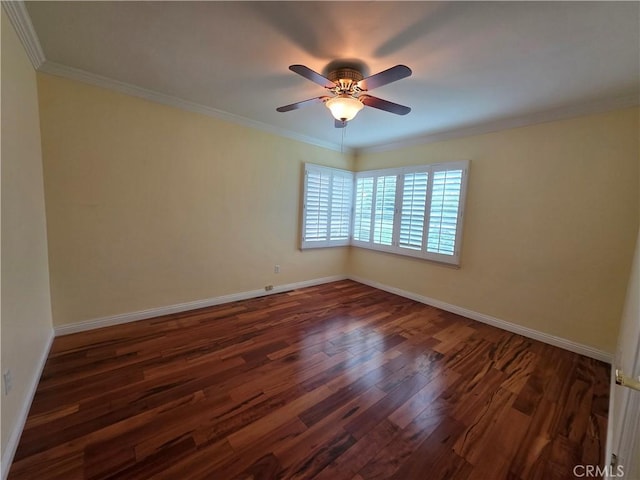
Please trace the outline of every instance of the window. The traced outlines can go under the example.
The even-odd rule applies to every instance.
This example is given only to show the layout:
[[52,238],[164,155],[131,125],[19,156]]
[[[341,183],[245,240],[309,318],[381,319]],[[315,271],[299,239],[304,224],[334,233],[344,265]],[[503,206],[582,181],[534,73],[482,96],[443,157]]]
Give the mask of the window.
[[353,181],[353,173],[347,171],[314,165],[305,164],[303,212],[302,248],[309,248],[348,245],[350,240]]
[[303,237],[302,247],[349,245],[417,257],[459,265],[462,221],[468,165],[467,161],[422,166],[359,172],[354,175],[350,172],[307,164],[305,178]]
[[458,265],[461,236],[461,223],[468,162],[451,163],[356,173],[355,201],[352,245],[361,247],[419,257]]

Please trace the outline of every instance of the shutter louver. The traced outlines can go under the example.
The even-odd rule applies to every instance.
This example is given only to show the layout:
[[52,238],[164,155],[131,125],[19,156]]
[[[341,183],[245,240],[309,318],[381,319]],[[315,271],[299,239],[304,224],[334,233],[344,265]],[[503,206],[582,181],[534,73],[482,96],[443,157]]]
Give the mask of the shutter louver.
[[425,218],[425,206],[428,182],[428,173],[422,172],[405,174],[402,196],[402,200],[400,224],[399,247],[420,250],[423,248],[423,238]]
[[308,242],[311,241],[322,241],[327,239],[327,229],[329,217],[329,204],[330,174],[326,172],[315,170],[307,170],[307,182],[305,212],[305,223],[304,240]]
[[449,255],[454,255],[455,250],[458,216],[460,204],[463,170],[446,170],[433,172],[433,181],[427,247],[427,252]]

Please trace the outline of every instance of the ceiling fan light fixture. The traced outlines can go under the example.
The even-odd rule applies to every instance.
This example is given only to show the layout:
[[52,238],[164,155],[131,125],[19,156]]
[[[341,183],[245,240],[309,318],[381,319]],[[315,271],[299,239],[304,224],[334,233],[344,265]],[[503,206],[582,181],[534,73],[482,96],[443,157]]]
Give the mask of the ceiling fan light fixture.
[[364,105],[356,98],[347,94],[343,94],[329,99],[325,104],[332,114],[335,119],[341,121],[350,121],[356,116],[359,111],[363,109]]

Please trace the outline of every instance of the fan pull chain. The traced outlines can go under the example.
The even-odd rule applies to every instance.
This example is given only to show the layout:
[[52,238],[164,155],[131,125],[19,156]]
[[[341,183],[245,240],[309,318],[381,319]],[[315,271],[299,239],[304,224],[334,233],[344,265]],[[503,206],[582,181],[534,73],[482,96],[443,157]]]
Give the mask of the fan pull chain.
[[345,133],[348,123],[349,122],[345,122],[345,126],[340,130],[342,130],[341,141],[341,153],[344,153],[344,141]]

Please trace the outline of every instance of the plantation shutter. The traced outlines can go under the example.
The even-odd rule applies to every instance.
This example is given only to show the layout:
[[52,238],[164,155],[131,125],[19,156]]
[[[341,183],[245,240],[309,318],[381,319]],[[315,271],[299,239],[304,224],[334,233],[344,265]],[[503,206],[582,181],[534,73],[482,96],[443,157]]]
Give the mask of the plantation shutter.
[[404,175],[400,221],[399,247],[417,250],[422,250],[423,246],[425,215],[425,210],[428,182],[428,172],[416,172],[414,173],[408,173]]
[[463,169],[454,169],[452,170],[441,170],[433,172],[433,181],[428,232],[427,252],[448,255],[454,255],[456,251],[456,237],[458,229],[458,220],[461,201],[461,193],[463,178]]
[[305,164],[303,210],[302,248],[308,248],[347,245],[349,241],[351,220],[351,212],[353,181],[353,174],[347,171],[309,164]]
[[392,245],[395,208],[396,185],[397,175],[390,176],[379,176],[376,182],[373,242],[382,245]]
[[304,208],[305,221],[304,236],[304,241],[308,242],[321,241],[327,240],[327,229],[329,217],[329,192],[331,176],[329,172],[314,168],[309,168],[306,172],[306,182]]
[[371,176],[366,178],[358,178],[356,184],[353,235],[353,239],[356,241],[370,242],[371,238],[371,219],[373,203],[374,180]]
[[329,240],[349,240],[350,227],[351,221],[351,207],[352,199],[353,179],[351,174],[347,175],[339,174],[334,172],[332,180],[331,197],[331,211],[329,221],[330,225]]

